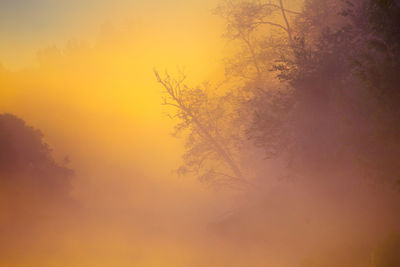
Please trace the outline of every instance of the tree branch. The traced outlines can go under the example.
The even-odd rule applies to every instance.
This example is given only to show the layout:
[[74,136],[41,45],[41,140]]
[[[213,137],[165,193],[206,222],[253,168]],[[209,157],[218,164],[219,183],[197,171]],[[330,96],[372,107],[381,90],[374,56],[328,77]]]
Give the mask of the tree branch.
[[[280,9],[280,6],[272,3],[266,3],[261,6],[263,7],[272,7]],[[302,13],[300,12],[299,12],[287,9],[284,9],[285,12],[290,13],[297,15],[299,15]]]
[[214,148],[216,152],[220,155],[222,159],[230,168],[237,178],[241,178],[238,180],[245,180],[243,175],[240,169],[230,154],[229,151],[220,144],[215,139],[201,122],[195,114],[193,114],[189,107],[187,107],[184,105],[179,97],[180,93],[180,86],[185,79],[180,79],[179,81],[175,81],[175,85],[173,85],[168,74],[167,75],[166,79],[163,80],[160,76],[157,70],[154,70],[155,75],[158,82],[165,88],[167,92],[171,97],[178,104],[170,103],[165,103],[174,106],[190,117],[192,121],[197,127],[204,136],[211,144]]

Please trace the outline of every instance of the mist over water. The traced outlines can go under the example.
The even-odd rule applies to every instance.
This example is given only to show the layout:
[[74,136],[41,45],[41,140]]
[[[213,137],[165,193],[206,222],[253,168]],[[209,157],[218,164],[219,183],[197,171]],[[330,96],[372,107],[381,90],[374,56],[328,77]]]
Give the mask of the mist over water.
[[[400,32],[399,21],[400,7],[396,1],[354,0],[347,2],[333,0],[277,1],[151,1],[133,4],[121,0],[114,2],[89,0],[86,4],[44,1],[27,5],[22,1],[0,3],[4,13],[0,36],[5,40],[0,48],[0,131],[0,266],[199,266],[400,267],[399,107]],[[36,14],[16,22],[14,14]]]

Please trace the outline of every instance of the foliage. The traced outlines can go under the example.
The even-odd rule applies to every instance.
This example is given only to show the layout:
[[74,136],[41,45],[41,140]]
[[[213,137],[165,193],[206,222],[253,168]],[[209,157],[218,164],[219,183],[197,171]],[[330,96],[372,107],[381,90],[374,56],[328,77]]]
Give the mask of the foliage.
[[[73,174],[72,170],[55,162],[51,154],[51,150],[48,145],[43,140],[43,134],[38,130],[26,125],[24,121],[10,114],[0,114],[0,195],[3,203],[8,203],[4,208],[9,209],[11,222],[14,223],[22,218],[31,217],[39,218],[48,212],[52,212],[58,209],[57,206],[70,201],[69,195],[71,188],[71,183],[70,179]],[[40,208],[40,212],[36,211]]]
[[[226,60],[226,72],[228,76],[248,80],[259,80],[269,77],[269,69],[273,60],[276,55],[288,51],[284,51],[292,42],[292,31],[289,24],[289,18],[294,15],[298,15],[300,13],[285,8],[282,1],[261,1],[257,0],[247,1],[225,0],[215,9],[215,13],[224,19],[226,23],[224,37],[238,44],[241,48],[234,57]],[[285,23],[282,23],[278,16],[284,17]]]
[[[400,152],[397,140],[400,138],[398,124],[400,118],[398,104],[399,65],[398,34],[398,8],[393,2],[382,3],[378,1],[349,1],[341,6],[341,16],[337,15],[337,23],[332,22],[330,26],[309,25],[313,20],[303,18],[313,18],[315,9],[311,8],[313,4],[318,4],[329,12],[329,1],[325,7],[318,1],[308,1],[308,7],[297,22],[296,28],[301,30],[295,38],[294,58],[282,57],[273,68],[282,81],[288,82],[293,91],[295,102],[292,107],[292,115],[288,135],[292,136],[290,147],[294,148],[293,152],[297,157],[320,166],[321,160],[325,162],[325,166],[337,166],[349,160],[358,162],[367,175],[390,181],[400,176],[397,160]],[[260,121],[255,122],[258,127],[264,124]]]
[[188,169],[204,173],[201,177],[215,176],[215,165],[204,160],[213,158],[213,162],[222,162],[236,177],[243,176],[239,160],[251,146],[245,147],[249,140],[265,150],[265,158],[277,158],[287,154],[286,160],[298,166],[331,170],[345,165],[357,165],[365,176],[392,183],[399,179],[400,137],[399,79],[400,61],[400,8],[395,1],[368,0],[334,1],[306,0],[302,12],[287,10],[282,1],[234,1],[226,0],[214,11],[226,21],[225,37],[240,46],[238,54],[227,60],[226,75],[234,81],[234,85],[227,84],[228,94],[210,94],[214,89],[208,86],[192,88],[183,85],[183,81],[173,81],[168,75],[163,84],[170,98],[165,103],[177,107],[178,113],[174,116],[181,121],[176,130],[187,130],[187,137],[184,174]]

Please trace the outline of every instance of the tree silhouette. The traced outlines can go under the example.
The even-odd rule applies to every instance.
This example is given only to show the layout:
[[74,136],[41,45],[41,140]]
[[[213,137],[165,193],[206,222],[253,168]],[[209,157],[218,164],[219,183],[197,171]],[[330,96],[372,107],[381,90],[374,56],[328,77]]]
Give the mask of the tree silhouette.
[[9,211],[9,218],[14,224],[23,218],[28,222],[33,222],[38,219],[49,214],[60,211],[65,204],[70,202],[69,194],[71,187],[70,179],[73,174],[72,170],[64,166],[59,165],[53,158],[48,144],[43,141],[43,134],[38,130],[26,125],[24,121],[11,114],[0,114],[0,194],[3,199],[1,206],[5,209]]
[[[291,164],[297,160],[297,165],[310,171],[314,168],[338,170],[345,164],[357,167],[366,174],[390,180],[398,180],[399,175],[398,160],[400,154],[399,137],[399,66],[400,58],[399,39],[399,7],[395,1],[357,0],[342,2],[334,0],[306,0],[301,13],[287,9],[282,1],[234,1],[226,0],[214,11],[226,20],[225,37],[242,45],[240,52],[227,61],[226,72],[228,82],[223,84],[225,93],[210,92],[215,90],[208,85],[191,88],[184,84],[185,76],[174,79],[167,75],[163,78],[156,72],[157,81],[166,89],[167,97],[163,103],[174,107],[179,111],[173,116],[182,121],[177,127],[178,132],[188,131],[185,159],[187,169],[182,167],[182,172],[192,169],[205,171],[200,177],[231,176],[232,180],[241,181],[247,175],[241,163],[246,150],[251,150],[249,139],[265,150],[267,159],[284,154],[288,156],[284,160]],[[212,164],[212,159],[223,164],[216,166]]]
[[[290,25],[290,15],[299,15],[299,12],[286,9],[282,0],[276,1],[243,1],[225,0],[215,9],[215,13],[223,18],[226,23],[226,28],[224,37],[230,40],[241,42],[246,47],[236,57],[242,59],[233,64],[234,60],[226,67],[234,69],[242,69],[250,65],[255,69],[255,76],[256,80],[262,79],[268,73],[269,61],[265,50],[275,46],[279,46],[281,51],[285,45],[289,43],[289,47],[293,47],[293,31]],[[265,34],[268,28],[277,29],[286,34],[287,38],[282,38],[278,33],[274,38],[272,34]],[[241,74],[246,78],[254,79],[253,75],[248,76]],[[278,13],[278,19],[275,17]],[[280,14],[281,20],[279,19]]]
[[171,106],[175,108],[175,112],[171,117],[180,121],[176,128],[176,135],[185,131],[189,132],[186,141],[186,152],[184,156],[184,165],[179,169],[179,173],[184,174],[193,172],[199,175],[200,179],[206,181],[219,185],[226,185],[236,187],[248,186],[250,182],[246,178],[241,169],[237,155],[237,151],[240,144],[240,138],[237,133],[231,132],[226,135],[226,124],[230,122],[230,116],[229,112],[231,97],[229,94],[222,97],[212,97],[208,94],[206,89],[209,85],[203,87],[191,88],[184,84],[186,78],[186,74],[181,74],[180,78],[174,79],[166,73],[163,78],[156,70],[154,72],[158,82],[164,87],[166,94],[162,104]]

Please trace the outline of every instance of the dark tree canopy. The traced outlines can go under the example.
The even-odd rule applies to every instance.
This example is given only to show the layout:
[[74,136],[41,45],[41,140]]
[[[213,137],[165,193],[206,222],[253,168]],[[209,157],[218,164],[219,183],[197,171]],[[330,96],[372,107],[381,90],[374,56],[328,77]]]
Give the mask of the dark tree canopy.
[[16,220],[22,216],[32,216],[22,210],[28,207],[32,211],[39,207],[43,211],[52,206],[51,210],[57,210],[59,204],[70,202],[69,194],[71,187],[71,178],[73,171],[67,167],[59,165],[52,157],[51,150],[48,144],[44,142],[42,133],[38,130],[26,125],[22,119],[10,114],[0,114],[0,191],[1,197],[4,201],[2,206],[12,214]]
[[70,195],[72,170],[57,163],[52,156],[50,147],[43,139],[43,135],[40,131],[29,126],[21,119],[11,114],[0,114],[0,234],[2,241],[0,245],[0,260],[5,262],[26,252],[22,249],[31,245],[33,240],[38,238],[36,229],[45,224],[51,227],[57,227],[57,221],[66,220],[76,206]]
[[[34,180],[49,180],[45,183],[49,183],[63,187],[69,185],[69,177],[73,174],[71,170],[56,163],[51,154],[51,150],[48,144],[43,141],[43,135],[41,131],[25,124],[23,120],[11,114],[2,114],[0,117],[0,174],[2,180],[10,179],[22,174],[30,175]],[[58,190],[64,190],[64,188],[52,188]]]

